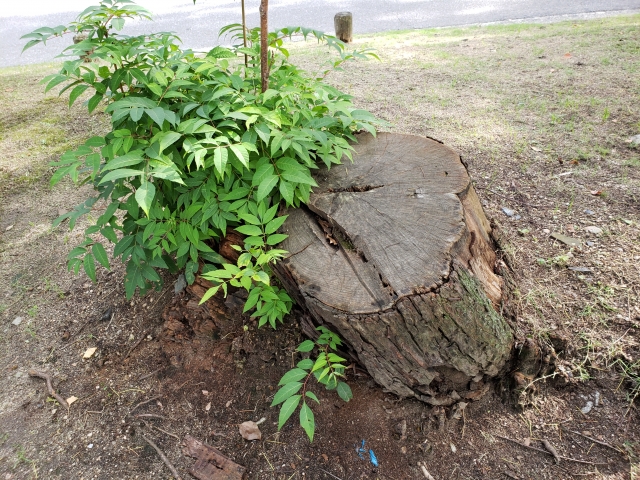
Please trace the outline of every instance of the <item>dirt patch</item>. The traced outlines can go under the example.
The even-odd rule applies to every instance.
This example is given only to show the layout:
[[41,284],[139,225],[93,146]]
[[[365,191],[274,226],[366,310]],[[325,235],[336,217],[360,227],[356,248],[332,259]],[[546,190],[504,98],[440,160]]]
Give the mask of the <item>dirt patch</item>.
[[[637,330],[640,325],[640,149],[627,140],[640,132],[640,57],[639,16],[552,25],[430,30],[357,39],[358,44],[377,48],[383,61],[357,63],[328,79],[354,95],[359,105],[394,123],[391,130],[433,136],[462,152],[487,213],[502,232],[502,243],[517,282],[518,336],[552,344],[559,356],[559,375],[537,381],[522,398],[497,385],[460,415],[384,393],[359,369],[347,371],[355,399],[345,405],[334,393],[316,389],[322,403],[314,409],[318,431],[312,445],[294,420],[277,433],[278,411],[269,406],[281,375],[299,358],[293,350],[301,340],[298,311],[279,330],[260,329],[239,311],[242,300],[232,296],[212,311],[202,311],[193,298],[180,298],[189,310],[178,309],[173,277],[167,277],[163,290],[126,302],[122,266],[115,262],[112,272],[100,271],[97,285],[66,271],[66,254],[81,240],[77,232],[50,228],[51,219],[80,202],[89,192],[64,183],[50,190],[48,161],[67,147],[106,127],[104,116],[69,112],[64,101],[43,95],[36,80],[51,71],[51,66],[0,70],[0,98],[8,108],[1,114],[0,307],[0,479],[46,478],[167,478],[171,473],[141,435],[152,438],[186,479],[194,460],[183,455],[179,443],[188,434],[209,444],[247,469],[249,479],[424,479],[419,462],[437,479],[532,478],[637,478],[640,435],[636,397],[640,391]],[[51,373],[61,396],[79,398],[67,411],[48,398],[44,381],[27,376],[33,366]],[[321,48],[293,45],[292,54],[313,69],[327,53]],[[238,424],[264,417],[262,441],[247,442],[239,436]],[[544,450],[542,439],[550,442],[561,456],[590,463],[575,463],[519,446],[501,436]],[[363,442],[376,453],[378,468],[356,452]],[[580,240],[579,249],[551,239],[556,232]],[[90,359],[81,358],[89,347],[98,348]],[[98,203],[92,216],[105,208]],[[603,231],[589,234],[592,225]]]

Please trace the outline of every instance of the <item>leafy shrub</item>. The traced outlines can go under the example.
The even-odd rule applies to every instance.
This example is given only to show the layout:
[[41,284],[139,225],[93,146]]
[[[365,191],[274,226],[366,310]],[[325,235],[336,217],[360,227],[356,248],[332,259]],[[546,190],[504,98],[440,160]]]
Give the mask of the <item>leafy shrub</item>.
[[[270,89],[261,92],[259,29],[249,30],[248,46],[216,47],[202,57],[179,47],[179,38],[170,32],[131,36],[119,34],[128,18],[150,18],[149,12],[127,0],[104,0],[97,6],[86,8],[71,25],[39,29],[23,37],[29,39],[25,49],[62,34],[77,33],[87,37],[62,52],[67,58],[58,74],[45,77],[46,91],[64,83],[61,93],[69,90],[69,106],[88,91],[92,93],[86,104],[90,112],[105,104],[113,129],[104,137],[92,137],[75,150],[67,152],[54,165],[57,169],[51,179],[52,186],[68,175],[76,183],[92,182],[97,194],[54,221],[55,226],[67,218],[73,230],[78,218],[89,213],[101,202],[105,211],[85,230],[84,241],[69,253],[69,268],[77,273],[81,267],[92,280],[96,281],[96,262],[109,269],[109,259],[100,236],[113,244],[113,255],[126,263],[125,289],[127,298],[162,285],[157,269],[183,270],[190,285],[198,272],[216,284],[201,301],[232,285],[250,292],[244,311],[252,311],[260,326],[269,323],[273,328],[291,309],[292,299],[272,281],[269,266],[287,253],[274,247],[287,236],[276,232],[287,217],[277,215],[281,207],[305,204],[315,183],[311,173],[321,162],[328,167],[352,156],[353,133],[362,129],[375,133],[374,126],[379,123],[370,113],[355,108],[349,96],[307,74],[289,62],[283,39],[295,34],[314,37],[334,47],[340,56],[322,76],[351,58],[376,56],[368,51],[347,53],[343,42],[313,30],[289,28],[270,33]],[[230,228],[246,236],[236,265],[230,264],[213,249]],[[339,366],[318,377],[334,382],[345,368]],[[243,26],[230,25],[222,30],[242,36]]]

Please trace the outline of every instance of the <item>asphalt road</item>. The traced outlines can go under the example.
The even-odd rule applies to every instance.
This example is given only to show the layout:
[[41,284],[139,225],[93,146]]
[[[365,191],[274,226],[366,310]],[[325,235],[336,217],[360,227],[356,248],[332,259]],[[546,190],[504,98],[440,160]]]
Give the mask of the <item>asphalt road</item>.
[[[476,24],[531,21],[546,22],[577,18],[589,18],[626,13],[640,12],[640,0],[270,0],[270,28],[301,25],[333,33],[333,15],[340,11],[351,11],[354,18],[354,34],[385,31]],[[55,26],[69,22],[83,9],[97,2],[89,0],[27,0],[19,1],[3,2],[0,11],[0,66],[31,64],[51,61],[71,41],[69,37],[48,42],[47,46],[37,46],[20,54],[24,42],[19,37],[41,26]],[[181,37],[186,48],[207,49],[219,43],[217,33],[223,25],[240,22],[240,0],[198,0],[195,6],[191,0],[138,0],[143,5],[154,13],[155,22],[131,22],[125,26],[124,33],[132,35],[152,31],[174,31]],[[257,26],[259,22],[258,11],[259,0],[246,0],[248,26]]]

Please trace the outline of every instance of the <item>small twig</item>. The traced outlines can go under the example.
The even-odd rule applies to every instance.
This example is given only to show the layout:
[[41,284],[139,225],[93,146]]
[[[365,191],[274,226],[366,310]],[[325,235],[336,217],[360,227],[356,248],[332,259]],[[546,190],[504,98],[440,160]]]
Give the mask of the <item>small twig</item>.
[[165,464],[169,469],[175,478],[177,480],[182,480],[178,472],[165,455],[155,443],[151,440],[146,437],[147,436],[142,435],[142,437],[151,447],[155,449],[158,454]]
[[162,395],[157,395],[145,401],[143,401],[139,403],[129,411],[130,414],[134,411],[139,407],[146,404],[158,399],[162,397]]
[[90,318],[84,322],[79,329],[73,336],[75,336],[79,335],[90,322],[93,319],[91,318]]
[[127,359],[134,349],[138,347],[140,343],[144,340],[149,333],[150,333],[151,329],[147,329],[142,335],[140,339],[132,346],[124,357],[123,356],[122,362]]
[[156,418],[166,420],[167,418],[161,415],[151,414],[139,414],[134,416],[136,417],[134,418]]
[[542,442],[545,448],[553,455],[555,459],[557,464],[561,463],[560,462],[560,457],[555,449],[548,440],[544,439],[543,438]]
[[426,466],[421,462],[417,463],[420,467],[423,474],[427,480],[435,480],[433,476],[430,474],[426,468]]
[[110,318],[109,322],[105,329],[105,332],[107,332],[117,312],[113,311]]
[[51,376],[49,374],[32,369],[27,373],[32,377],[37,377],[45,380],[47,388],[49,395],[56,399],[61,405],[69,409],[69,406],[65,399],[58,394],[53,387],[52,382]]
[[592,442],[609,448],[619,453],[625,454],[621,451],[615,447],[608,443],[599,441],[593,438],[578,432],[570,430],[562,426],[561,427],[562,429],[570,433],[581,436],[582,437],[587,439]]
[[72,342],[65,345],[60,348],[59,351],[63,351],[67,349],[69,347],[77,343],[82,340],[83,340],[83,337],[79,337],[81,338],[78,338]]
[[534,208],[541,208],[541,207],[537,205],[531,204],[527,202],[519,200],[511,196],[506,195],[495,191],[489,188],[480,186],[473,184],[474,188],[484,190],[492,193],[506,199],[517,203],[523,205]]
[[317,468],[319,469],[328,475],[338,480],[342,480],[341,478],[336,476],[329,472],[319,467]]
[[178,440],[180,440],[180,438],[176,435],[160,428],[152,425],[151,427],[159,431],[175,438]]
[[156,373],[162,370],[163,370],[164,366],[153,371],[138,378],[138,382],[139,382],[146,379],[150,377]]
[[147,427],[148,428],[151,430],[152,429],[154,429],[171,436],[177,439],[178,440],[180,440],[180,438],[176,435],[166,431],[158,427],[152,425],[146,421],[144,420],[142,420]]
[[[549,455],[553,456],[553,454],[545,450],[530,446],[527,446],[517,441],[510,438],[501,436],[494,433],[494,436],[511,442],[516,444],[524,448],[543,453]],[[598,463],[586,461],[575,459],[570,457],[558,456],[560,459],[577,463],[592,465],[609,465],[609,463]]]

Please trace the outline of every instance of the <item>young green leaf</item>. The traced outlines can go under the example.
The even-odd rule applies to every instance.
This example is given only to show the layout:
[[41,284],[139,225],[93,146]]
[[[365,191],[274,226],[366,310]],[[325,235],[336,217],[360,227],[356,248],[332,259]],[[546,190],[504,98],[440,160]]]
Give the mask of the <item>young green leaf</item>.
[[91,253],[87,253],[84,258],[83,262],[83,266],[86,273],[93,282],[96,282],[96,273],[94,259],[93,255]]
[[165,119],[165,110],[160,107],[157,107],[149,109],[145,109],[145,112],[161,129]]
[[92,247],[92,251],[93,255],[98,262],[103,266],[108,269],[110,268],[108,257],[106,251],[101,243],[94,243]]
[[315,347],[315,343],[311,340],[305,340],[300,344],[296,350],[300,352],[309,352]]
[[307,376],[309,373],[304,370],[299,368],[295,368],[290,370],[283,376],[278,384],[279,386],[282,385],[300,380]]
[[199,303],[200,305],[204,303],[217,293],[220,287],[220,285],[213,287],[206,291]]
[[155,195],[156,190],[154,184],[148,181],[144,180],[140,187],[136,191],[135,198],[138,204],[143,210],[148,217],[151,206]]
[[290,397],[298,392],[302,387],[302,383],[295,381],[297,382],[292,382],[285,385],[280,389],[278,391],[275,395],[273,400],[271,406],[277,405],[283,402]]
[[337,392],[341,399],[347,402],[353,398],[353,395],[351,389],[347,383],[340,381],[338,381],[337,388]]
[[300,424],[307,434],[312,443],[314,435],[315,429],[315,421],[313,413],[304,400],[300,413]]
[[319,404],[320,402],[316,395],[312,392],[310,391],[306,391],[305,394],[306,397],[310,398]]
[[281,407],[279,415],[278,431],[282,428],[286,422],[297,408],[299,404],[301,399],[301,395],[294,395],[286,400]]
[[298,361],[297,367],[304,370],[310,370],[313,366],[313,360],[309,359],[304,359],[299,362]]

